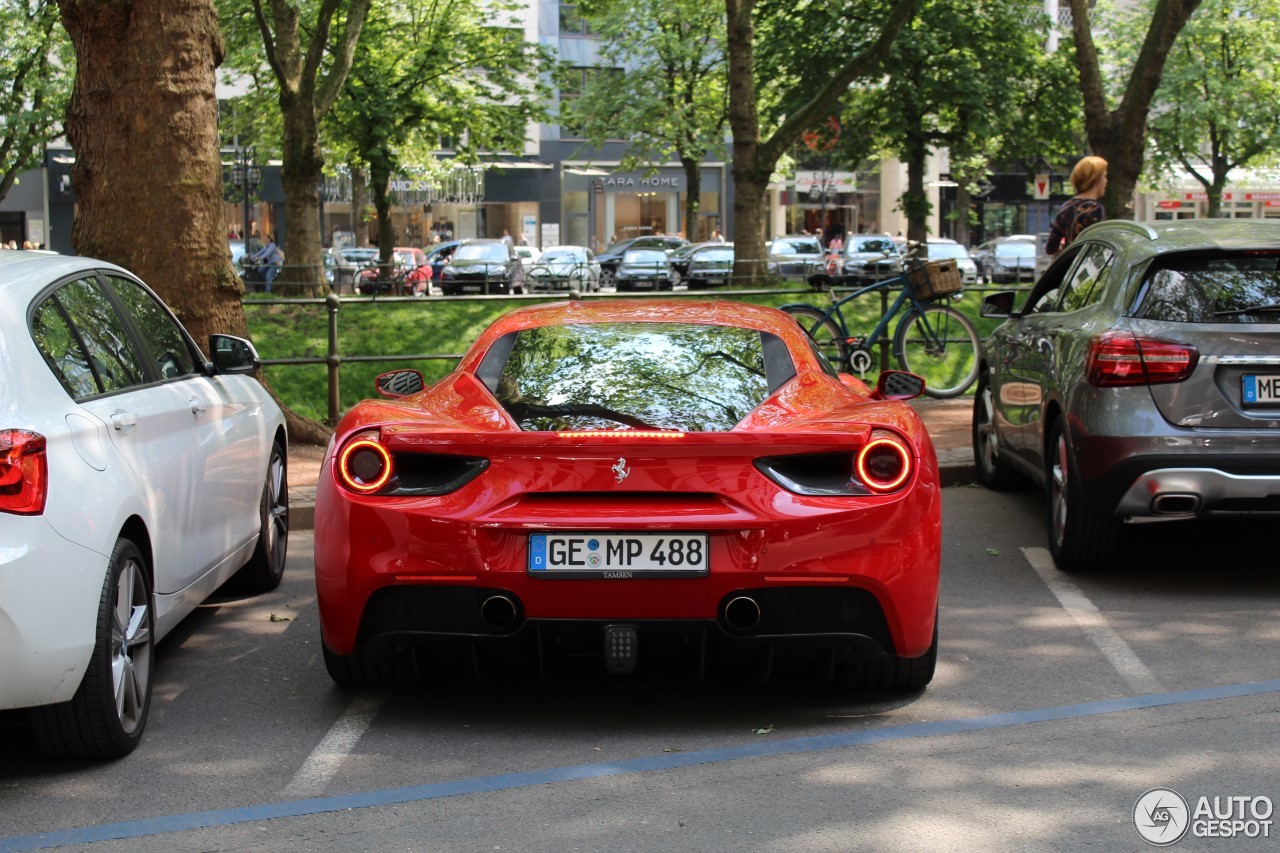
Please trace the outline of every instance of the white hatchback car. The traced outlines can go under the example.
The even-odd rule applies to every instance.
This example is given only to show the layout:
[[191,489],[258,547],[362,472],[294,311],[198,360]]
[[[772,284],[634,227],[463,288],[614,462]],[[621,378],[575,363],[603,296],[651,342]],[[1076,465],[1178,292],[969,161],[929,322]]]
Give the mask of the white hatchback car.
[[282,411],[251,374],[259,360],[250,342],[238,337],[212,335],[210,363],[166,306],[136,278],[120,267],[85,258],[9,250],[0,254],[0,574],[0,709],[27,708],[37,744],[51,755],[108,758],[130,752],[142,736],[150,706],[155,643],[232,575],[248,590],[264,591],[278,586],[284,569],[288,534],[287,439]]

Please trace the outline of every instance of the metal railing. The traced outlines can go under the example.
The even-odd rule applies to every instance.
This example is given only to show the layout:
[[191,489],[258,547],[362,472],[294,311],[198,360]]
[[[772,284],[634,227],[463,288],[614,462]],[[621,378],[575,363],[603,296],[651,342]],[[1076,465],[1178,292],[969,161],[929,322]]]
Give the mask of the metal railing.
[[[431,296],[429,301],[419,297],[393,296],[341,296],[333,292],[324,297],[277,297],[244,299],[242,304],[247,308],[253,307],[314,305],[323,307],[327,314],[327,350],[325,356],[261,358],[263,367],[286,366],[325,365],[327,369],[327,416],[329,424],[335,424],[341,415],[340,390],[340,366],[345,363],[432,361],[458,361],[462,353],[435,353],[344,355],[340,351],[338,337],[338,316],[342,305],[408,303],[416,305],[432,304],[438,302],[544,302],[549,295],[584,301],[623,298],[699,298],[704,299],[711,295],[729,297],[804,295],[809,296],[822,295],[822,291],[807,286],[803,288],[732,289],[627,293],[570,291],[549,294],[545,292],[508,295]],[[979,292],[1029,289],[1030,285],[1010,286],[967,286],[964,292]],[[881,291],[881,315],[888,309],[888,291]],[[839,286],[830,290],[833,295],[856,288]]]

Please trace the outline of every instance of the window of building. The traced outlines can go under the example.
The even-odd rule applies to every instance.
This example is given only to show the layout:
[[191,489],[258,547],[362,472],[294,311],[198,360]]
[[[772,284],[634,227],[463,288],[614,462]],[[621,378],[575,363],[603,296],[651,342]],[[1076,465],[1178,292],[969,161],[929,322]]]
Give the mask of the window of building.
[[582,15],[577,3],[560,3],[559,8],[560,36],[587,36],[594,35],[586,18]]

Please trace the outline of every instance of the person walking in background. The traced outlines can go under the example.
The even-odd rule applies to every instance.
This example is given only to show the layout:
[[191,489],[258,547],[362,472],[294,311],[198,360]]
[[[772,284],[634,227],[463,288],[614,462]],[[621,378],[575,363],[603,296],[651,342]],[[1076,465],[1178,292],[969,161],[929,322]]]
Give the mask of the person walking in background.
[[501,240],[505,245],[509,247],[514,245],[513,239],[508,229],[503,229],[502,234]]
[[269,294],[272,290],[272,284],[279,271],[284,258],[283,253],[279,248],[275,240],[269,234],[264,237],[266,243],[250,257],[256,263],[267,265],[263,271],[263,280],[265,284],[265,291]]
[[1105,219],[1105,210],[1100,200],[1107,186],[1107,160],[1097,156],[1088,156],[1081,159],[1071,171],[1070,181],[1077,194],[1061,206],[1051,223],[1045,248],[1046,254],[1052,256],[1068,245],[1087,227]]
[[713,229],[711,236],[711,242],[720,243],[724,243],[725,239],[719,229]]

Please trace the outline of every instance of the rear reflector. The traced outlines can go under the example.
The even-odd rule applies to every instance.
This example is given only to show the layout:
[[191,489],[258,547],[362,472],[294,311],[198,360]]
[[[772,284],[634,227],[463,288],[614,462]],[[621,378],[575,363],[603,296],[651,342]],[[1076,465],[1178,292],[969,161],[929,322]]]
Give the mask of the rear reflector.
[[1096,387],[1116,387],[1180,382],[1189,377],[1198,363],[1199,353],[1194,347],[1181,343],[1138,335],[1128,332],[1109,332],[1091,339],[1086,365],[1086,373],[1089,383]]
[[20,515],[40,515],[45,508],[48,484],[48,473],[45,436],[26,430],[0,430],[0,511]]

